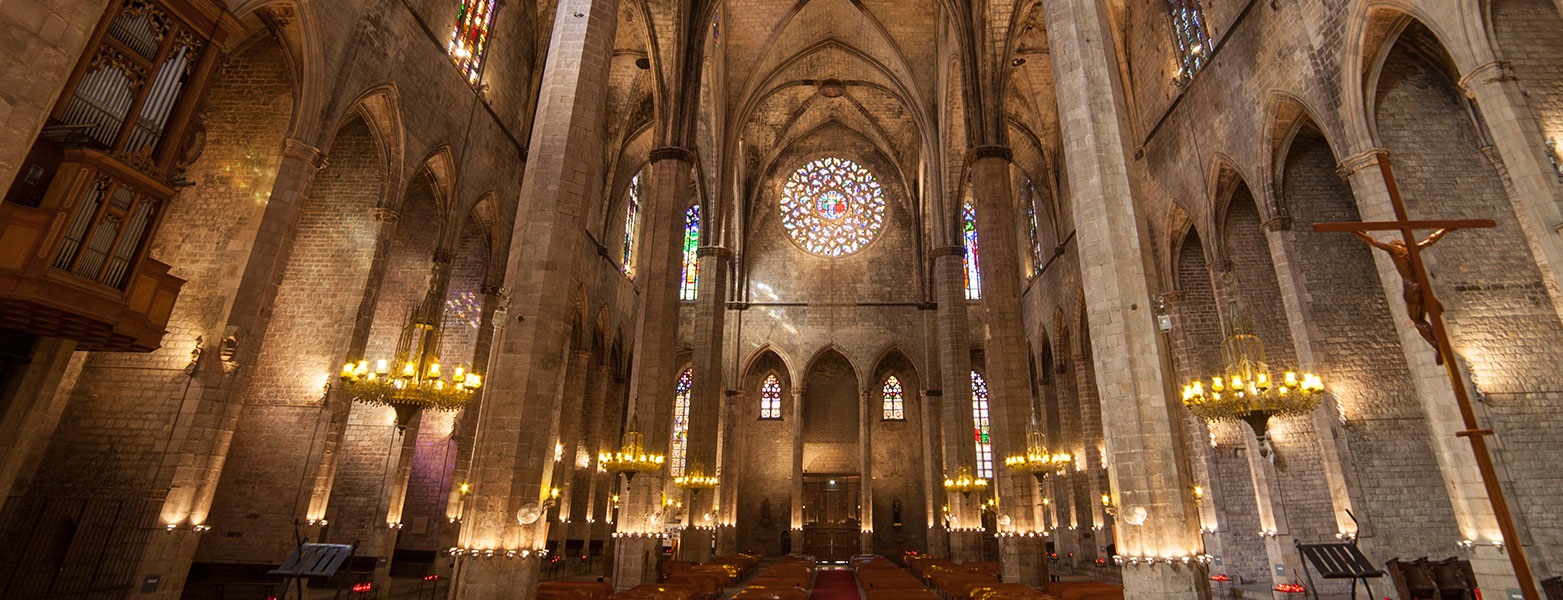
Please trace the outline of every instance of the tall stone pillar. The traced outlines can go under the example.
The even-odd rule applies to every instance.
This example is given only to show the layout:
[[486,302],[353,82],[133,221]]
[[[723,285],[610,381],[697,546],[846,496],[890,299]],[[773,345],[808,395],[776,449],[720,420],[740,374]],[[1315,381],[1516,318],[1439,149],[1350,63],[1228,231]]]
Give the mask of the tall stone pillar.
[[[1102,403],[1106,459],[1114,503],[1121,514],[1145,512],[1138,525],[1119,527],[1115,540],[1118,553],[1129,556],[1178,556],[1202,553],[1196,515],[1186,496],[1186,474],[1180,470],[1174,408],[1163,369],[1162,351],[1151,305],[1147,265],[1152,263],[1145,222],[1138,216],[1129,171],[1120,81],[1109,42],[1112,38],[1102,0],[1043,0],[1061,119],[1064,161],[1069,178],[1088,320],[1091,325],[1092,358]],[[1192,599],[1202,595],[1199,571],[1184,564],[1163,562],[1132,564],[1122,570],[1127,600]]]
[[926,389],[921,392],[921,400],[923,408],[922,431],[922,441],[924,446],[923,461],[924,496],[927,500],[925,519],[927,523],[927,545],[929,553],[938,556],[949,555],[948,531],[944,524],[942,507],[945,496],[941,484],[943,478],[942,412],[942,391]]
[[0,506],[10,495],[10,491],[18,477],[27,466],[26,462],[35,451],[41,451],[46,445],[59,421],[50,414],[59,414],[70,397],[69,390],[60,390],[60,384],[76,345],[75,341],[56,338],[40,338],[34,342],[29,355],[29,362],[11,378],[7,387],[0,391],[4,409],[0,414],[0,460]]
[[[464,517],[469,496],[477,426],[486,395],[486,390],[480,388],[458,416],[453,428],[456,449],[446,510],[446,525],[441,534],[440,548],[458,547],[459,524]],[[486,377],[491,371],[490,358],[496,331],[501,325],[496,319],[496,312],[501,317],[506,316],[497,310],[503,301],[500,295],[502,290],[501,286],[485,283],[480,286],[482,301],[477,338],[474,345],[473,366],[474,371]],[[446,555],[441,555],[440,561],[449,560]]]
[[[933,249],[935,289],[938,306],[938,331],[941,360],[942,445],[943,451],[942,469],[933,480],[937,486],[947,477],[952,476],[963,466],[975,471],[976,463],[972,391],[969,325],[966,315],[967,303],[964,286],[964,249],[960,246],[946,246]],[[958,563],[982,560],[980,498],[974,499],[946,492],[939,486],[933,495],[934,503],[949,506],[949,511],[940,516],[948,518],[950,558]]]
[[[594,416],[587,411],[590,403],[587,390],[592,353],[583,347],[573,353],[564,386],[558,441],[555,453],[553,488],[561,490],[553,515],[555,523],[550,532],[550,540],[558,543],[557,551],[567,559],[571,557],[565,553],[571,531],[575,480],[579,468],[577,456],[582,444],[582,420]],[[578,341],[589,336],[588,332],[575,332]],[[589,330],[591,326],[583,322],[582,326]]]
[[[588,454],[588,468],[577,469],[572,477],[570,518],[564,540],[579,539],[583,540],[582,555],[588,554],[597,529],[595,515],[600,504],[597,500],[599,487],[607,478],[605,474],[598,472],[600,453],[617,451],[616,440],[605,440],[604,432],[609,430],[609,424],[615,422],[620,407],[607,407],[608,384],[612,376],[611,367],[605,363],[605,357],[596,357],[596,363],[588,367],[582,410],[584,417],[580,429],[580,450]],[[610,430],[617,433],[617,426]]]
[[600,141],[610,62],[617,21],[618,0],[563,0],[558,4],[547,55],[506,275],[509,304],[492,355],[472,469],[472,488],[459,542],[466,553],[457,558],[452,599],[528,598],[534,593],[547,524],[538,514],[550,486],[548,467],[552,440],[538,432],[556,431],[572,320],[576,310],[571,292],[588,254],[582,223],[589,203],[600,198]]
[[[1499,529],[1470,445],[1456,434],[1464,429],[1455,396],[1444,368],[1436,363],[1436,354],[1411,324],[1402,295],[1402,279],[1387,253],[1374,251],[1373,255],[1392,318],[1395,322],[1413,384],[1426,416],[1430,441],[1451,501],[1456,521],[1465,539],[1486,540],[1498,535]],[[1372,148],[1341,160],[1338,173],[1348,180],[1356,197],[1360,216],[1365,221],[1395,221],[1392,204],[1378,165],[1380,148]],[[1479,543],[1466,553],[1481,587],[1488,590],[1518,589],[1518,582],[1508,557],[1502,550],[1487,543]]]
[[[659,449],[669,448],[674,388],[679,372],[677,349],[684,210],[688,200],[694,156],[688,148],[664,147],[650,151],[649,202],[642,208],[646,215],[641,227],[636,279],[643,303],[638,326],[631,383],[634,412],[639,416],[648,447]],[[647,535],[660,533],[665,518],[653,519],[662,511],[659,494],[666,486],[658,473],[637,476],[624,494],[617,531],[621,534],[614,559],[614,585],[621,590],[656,578],[655,553],[661,538]],[[690,406],[691,422],[688,467],[702,462],[709,473],[714,471],[717,403],[712,398],[700,403],[692,394]],[[693,369],[694,386],[718,375]],[[695,512],[686,508],[686,521]]]
[[805,394],[801,382],[794,382],[792,396],[792,436],[791,450],[792,466],[790,480],[790,540],[791,552],[795,554],[805,554],[803,528],[804,522],[803,447],[803,410]]
[[875,477],[872,436],[874,422],[878,421],[873,400],[874,395],[871,387],[862,390],[859,411],[859,443],[861,480],[860,495],[860,551],[865,554],[873,554],[874,540],[873,482]]
[[738,554],[736,521],[738,492],[737,485],[738,479],[735,471],[740,462],[736,440],[738,416],[741,396],[738,390],[724,390],[725,400],[723,407],[722,422],[721,461],[723,465],[720,493],[720,509],[717,516],[716,549],[717,556],[730,556]]
[[1558,235],[1556,228],[1563,222],[1563,184],[1549,155],[1552,151],[1521,82],[1506,61],[1492,60],[1476,66],[1462,76],[1459,85],[1475,103],[1483,118],[1510,184],[1511,202],[1542,276],[1555,311],[1563,315],[1563,236]]
[[[718,464],[721,426],[721,408],[724,402],[723,348],[728,270],[732,255],[731,251],[722,246],[701,246],[698,251],[699,266],[693,330],[693,369],[696,374],[691,395],[689,451],[690,464],[704,464],[707,476],[728,471]],[[714,532],[721,519],[713,513],[708,521],[705,517],[720,506],[721,488],[698,494],[685,508],[689,516],[680,546],[681,560],[705,562],[710,560]],[[705,231],[714,231],[713,211],[706,211]]]

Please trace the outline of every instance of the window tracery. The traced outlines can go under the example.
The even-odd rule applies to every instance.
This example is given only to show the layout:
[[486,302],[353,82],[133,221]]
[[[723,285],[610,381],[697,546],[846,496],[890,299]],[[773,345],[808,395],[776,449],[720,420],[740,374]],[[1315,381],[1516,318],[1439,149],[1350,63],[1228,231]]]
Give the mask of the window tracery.
[[882,388],[883,402],[883,420],[905,420],[903,387],[896,375],[890,375],[886,380]]
[[855,162],[840,158],[823,158],[811,162],[794,172],[785,184],[780,203],[781,221],[790,238],[808,252],[825,257],[840,257],[855,253],[873,241],[883,227],[886,207],[882,187],[868,170]]
[[1182,64],[1182,69],[1177,75],[1178,81],[1185,81],[1203,67],[1211,50],[1211,42],[1202,5],[1200,0],[1168,0],[1172,23],[1172,33],[1177,51]]
[[453,60],[472,85],[478,83],[482,62],[487,52],[495,4],[495,0],[462,0],[458,11],[456,23],[448,47],[448,52]]
[[639,218],[639,174],[632,178],[627,195],[624,237],[621,259],[621,268],[627,276],[633,277],[635,273],[635,249]]
[[965,253],[964,262],[965,285],[966,299],[971,300],[981,299],[981,280],[976,218],[974,205],[969,198],[963,205],[962,214],[962,236]]
[[989,408],[989,393],[984,378],[975,371],[971,371],[974,426],[974,436],[976,445],[977,476],[981,478],[992,479],[994,475],[990,417]]
[[700,240],[701,214],[700,206],[697,204],[690,207],[686,212],[686,218],[684,228],[683,257],[683,266],[680,291],[680,299],[690,301],[697,299],[699,266],[698,251]]
[[761,387],[760,394],[761,404],[760,419],[781,420],[781,387],[778,377],[773,373],[766,378]]
[[1038,218],[1036,205],[1037,195],[1029,178],[1025,184],[1023,200],[1027,213],[1031,260],[1032,264],[1031,275],[1034,276],[1040,273],[1043,263],[1043,251],[1039,234]]
[[668,458],[669,472],[673,478],[684,475],[687,460],[690,400],[692,385],[692,369],[686,369],[680,374],[675,387],[675,394],[673,412],[673,429],[671,447]]

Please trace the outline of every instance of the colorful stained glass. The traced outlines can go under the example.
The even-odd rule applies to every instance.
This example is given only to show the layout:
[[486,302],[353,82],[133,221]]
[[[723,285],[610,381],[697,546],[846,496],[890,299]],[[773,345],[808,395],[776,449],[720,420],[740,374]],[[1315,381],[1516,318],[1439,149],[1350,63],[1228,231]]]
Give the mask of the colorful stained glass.
[[478,83],[483,60],[488,48],[490,34],[492,29],[495,0],[461,0],[454,29],[448,47],[448,53],[472,85]]
[[676,384],[673,411],[673,428],[671,446],[668,458],[670,476],[675,477],[682,476],[685,470],[687,457],[690,404],[690,398],[692,386],[692,369],[685,369],[680,375]]
[[781,386],[778,378],[774,373],[769,375],[763,383],[760,390],[760,419],[781,420]]
[[636,240],[639,218],[639,177],[637,174],[631,181],[627,195],[624,241],[622,251],[622,259],[621,266],[625,274],[633,277],[635,272]]
[[1043,256],[1038,224],[1037,208],[1036,204],[1037,196],[1031,182],[1027,179],[1022,201],[1027,209],[1032,270],[1032,276],[1040,273],[1043,263]]
[[825,158],[813,161],[793,173],[785,185],[780,203],[781,221],[790,238],[810,253],[830,257],[838,257],[853,254],[872,242],[884,225],[886,205],[881,186],[867,169],[852,161],[839,158]]
[[965,203],[962,210],[962,233],[965,252],[964,265],[966,299],[971,300],[980,299],[982,286],[981,281],[976,218],[976,211],[972,202],[968,199]]
[[882,388],[883,402],[883,420],[905,420],[903,386],[895,375],[890,375],[886,380]]
[[690,207],[686,212],[686,219],[684,229],[683,258],[683,266],[679,297],[683,300],[695,300],[697,295],[699,267],[698,250],[700,239],[701,215],[700,206],[697,204]]
[[1205,20],[1201,0],[1168,0],[1172,23],[1172,34],[1182,65],[1179,77],[1191,76],[1205,64],[1211,50],[1211,42]]
[[974,426],[974,436],[976,444],[977,476],[990,479],[994,476],[990,418],[989,409],[989,393],[984,378],[975,371],[971,371]]

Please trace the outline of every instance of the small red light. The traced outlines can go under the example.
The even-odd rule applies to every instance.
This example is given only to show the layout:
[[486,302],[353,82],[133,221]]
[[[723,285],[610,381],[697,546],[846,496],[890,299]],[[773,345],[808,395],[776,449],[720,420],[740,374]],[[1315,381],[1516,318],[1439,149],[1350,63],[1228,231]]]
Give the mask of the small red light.
[[436,574],[437,575],[429,575],[424,577],[422,581],[438,581],[440,578],[440,576]]
[[359,583],[353,585],[351,589],[351,593],[365,593],[371,591],[373,588],[373,583],[367,582]]
[[1305,593],[1306,589],[1303,585],[1295,583],[1283,583],[1275,586],[1274,591],[1285,593]]
[[1230,581],[1230,577],[1225,574],[1217,574],[1210,577],[1210,580],[1220,582],[1225,582]]

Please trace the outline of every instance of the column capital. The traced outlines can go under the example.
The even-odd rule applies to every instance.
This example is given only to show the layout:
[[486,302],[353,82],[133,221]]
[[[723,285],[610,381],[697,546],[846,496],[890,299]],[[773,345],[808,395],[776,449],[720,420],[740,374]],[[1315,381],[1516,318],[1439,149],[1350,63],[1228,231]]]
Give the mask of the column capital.
[[1388,151],[1380,147],[1373,147],[1361,152],[1344,158],[1337,164],[1337,175],[1341,178],[1347,180],[1357,173],[1378,166],[1380,157],[1388,155]]
[[927,389],[922,392],[925,397],[932,398],[942,397],[942,390],[934,389]]
[[454,262],[455,253],[449,250],[440,249],[433,252],[431,259],[435,264],[443,264],[448,265]]
[[1180,303],[1185,299],[1186,293],[1182,290],[1169,290],[1160,295],[1161,300],[1166,304],[1171,305]]
[[956,245],[936,247],[931,250],[929,254],[931,259],[937,259],[946,256],[957,256],[964,257],[966,252],[964,246]]
[[488,283],[483,283],[478,287],[481,294],[490,296],[499,295],[503,290],[502,284]]
[[294,138],[288,138],[283,141],[282,150],[284,156],[301,159],[308,163],[315,172],[322,170],[326,167],[328,161],[319,148]]
[[705,257],[709,256],[727,259],[731,259],[733,255],[733,251],[725,246],[702,246],[697,249],[697,256],[701,257]]
[[652,149],[649,154],[649,161],[653,164],[665,160],[678,160],[691,163],[695,162],[696,155],[693,151],[687,148],[672,146],[666,146]]
[[1013,157],[1012,151],[1009,147],[994,145],[984,145],[971,148],[970,155],[973,161],[988,159],[1000,159],[1006,161],[1011,161]]
[[374,219],[378,222],[388,223],[393,224],[398,222],[400,218],[399,213],[391,209],[383,207],[376,207],[372,212]]
[[1476,89],[1478,84],[1493,83],[1518,80],[1510,62],[1501,60],[1493,60],[1480,64],[1473,68],[1460,78],[1456,85],[1469,97],[1474,98]]
[[1267,232],[1290,231],[1293,225],[1293,217],[1286,215],[1280,215],[1261,223],[1261,227]]

